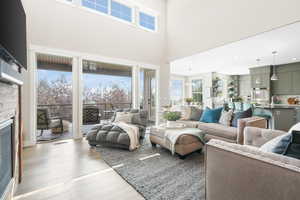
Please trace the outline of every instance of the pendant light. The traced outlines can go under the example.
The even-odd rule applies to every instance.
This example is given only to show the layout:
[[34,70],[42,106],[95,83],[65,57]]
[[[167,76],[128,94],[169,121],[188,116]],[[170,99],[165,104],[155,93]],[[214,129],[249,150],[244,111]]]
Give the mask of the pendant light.
[[277,81],[278,79],[278,77],[276,73],[275,61],[275,57],[277,53],[278,52],[274,51],[272,52],[273,56],[273,67],[272,65],[273,69],[273,71],[272,69],[273,73],[271,79],[273,81]]

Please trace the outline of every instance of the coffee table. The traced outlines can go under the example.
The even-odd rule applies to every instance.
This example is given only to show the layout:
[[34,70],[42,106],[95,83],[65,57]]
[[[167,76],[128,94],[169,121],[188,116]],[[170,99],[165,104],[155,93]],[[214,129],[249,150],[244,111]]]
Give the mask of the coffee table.
[[[181,159],[183,159],[189,154],[196,151],[201,151],[204,145],[204,137],[205,133],[204,133],[199,129],[195,128],[177,127],[171,128],[173,127],[165,127],[167,126],[163,124],[159,126],[155,126],[151,127],[150,132],[150,139],[152,146],[156,146],[156,144],[157,144],[171,151],[171,147],[172,145],[169,141],[165,139],[165,134],[167,130],[173,130],[180,131],[182,135],[178,137],[177,141],[175,145],[175,153],[177,153]],[[199,132],[202,132],[202,136],[203,140],[200,140],[198,137],[191,135],[188,134],[187,130],[191,131],[192,130]],[[187,134],[184,133],[187,132]]]

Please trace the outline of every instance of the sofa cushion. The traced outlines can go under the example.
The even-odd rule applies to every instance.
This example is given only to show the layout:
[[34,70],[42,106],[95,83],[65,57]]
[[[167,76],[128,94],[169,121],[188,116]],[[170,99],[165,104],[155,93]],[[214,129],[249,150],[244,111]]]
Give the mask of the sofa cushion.
[[213,123],[218,123],[221,115],[221,113],[223,109],[223,107],[218,108],[214,109],[206,108],[204,111],[201,117],[200,122]]
[[206,132],[206,134],[213,135],[215,136],[224,138],[232,140],[236,140],[237,138],[237,128],[233,127],[230,127],[215,123],[203,123],[199,122],[198,124],[198,128]]
[[233,127],[237,127],[238,125],[238,120],[241,119],[245,118],[252,117],[252,108],[247,109],[246,111],[238,112],[234,113],[233,122],[232,120],[232,125]]

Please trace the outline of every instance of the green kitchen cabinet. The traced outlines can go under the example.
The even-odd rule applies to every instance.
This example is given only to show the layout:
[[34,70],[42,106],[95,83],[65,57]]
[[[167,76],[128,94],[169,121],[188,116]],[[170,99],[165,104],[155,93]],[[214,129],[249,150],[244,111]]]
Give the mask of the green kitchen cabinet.
[[278,80],[276,81],[272,81],[272,94],[277,95],[289,95],[293,93],[293,89],[292,84],[293,86],[292,75],[294,73],[290,72],[277,72]]
[[299,71],[296,71],[292,73],[292,94],[295,95],[299,95],[300,93],[300,68]]
[[266,67],[264,67],[250,68],[251,80],[251,87],[254,88],[270,88],[270,67],[268,66]]
[[254,88],[270,88],[270,75],[268,74],[252,74],[251,77],[251,87]]
[[273,128],[276,130],[288,131],[291,127],[297,123],[297,116],[296,109],[292,108],[274,108],[276,109],[272,109],[273,119]]

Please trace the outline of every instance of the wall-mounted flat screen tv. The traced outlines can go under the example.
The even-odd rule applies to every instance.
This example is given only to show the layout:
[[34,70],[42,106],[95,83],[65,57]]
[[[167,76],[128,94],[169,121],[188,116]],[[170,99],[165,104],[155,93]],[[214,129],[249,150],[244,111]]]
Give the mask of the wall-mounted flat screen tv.
[[26,30],[26,16],[21,0],[0,0],[0,58],[4,59],[7,62],[13,62],[21,67],[27,68],[27,53]]

